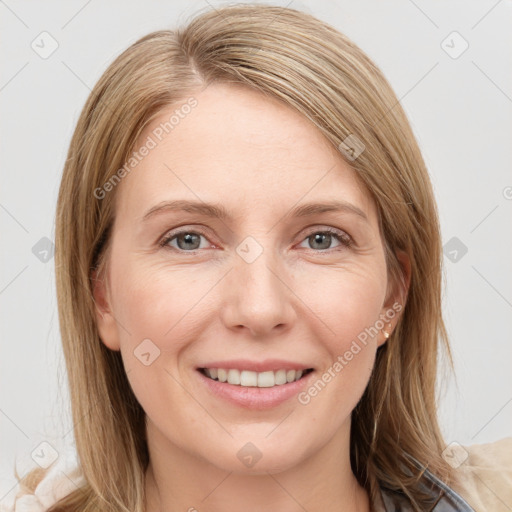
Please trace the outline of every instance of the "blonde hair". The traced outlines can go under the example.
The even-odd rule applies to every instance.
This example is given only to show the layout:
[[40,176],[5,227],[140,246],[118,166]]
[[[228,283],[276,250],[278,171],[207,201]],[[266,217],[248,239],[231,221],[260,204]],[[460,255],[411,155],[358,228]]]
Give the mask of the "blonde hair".
[[[103,276],[107,267],[110,235],[115,211],[116,188],[100,199],[95,194],[125,163],[142,131],[166,107],[182,100],[212,82],[237,83],[279,100],[310,120],[337,149],[351,133],[364,143],[365,149],[351,164],[377,204],[390,277],[403,285],[404,274],[396,253],[403,250],[411,260],[411,278],[405,307],[391,338],[378,349],[373,373],[362,398],[352,413],[351,464],[357,479],[374,500],[380,486],[404,492],[419,511],[425,499],[416,486],[424,467],[449,484],[452,470],[441,456],[444,445],[437,418],[436,382],[440,348],[444,349],[453,368],[451,355],[441,311],[442,249],[435,200],[425,163],[401,105],[380,70],[352,41],[324,22],[293,9],[247,3],[203,12],[182,29],[156,31],[136,41],[110,65],[93,89],[81,113],[69,149],[61,183],[56,214],[56,280],[61,334],[69,382],[76,446],[86,485],[58,502],[50,511],[106,511],[143,512],[144,503],[144,476],[149,460],[145,434],[145,415],[126,378],[120,352],[108,350],[98,336],[92,290],[92,270]],[[26,480],[32,490],[39,479],[30,474]],[[423,469],[417,468],[408,455],[419,461]]]

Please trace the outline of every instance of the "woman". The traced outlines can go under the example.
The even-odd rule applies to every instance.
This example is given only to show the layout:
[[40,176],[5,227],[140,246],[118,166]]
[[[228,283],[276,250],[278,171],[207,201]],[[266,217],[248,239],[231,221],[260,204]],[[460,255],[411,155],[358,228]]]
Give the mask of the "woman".
[[[61,333],[68,370],[76,444],[82,478],[78,487],[65,487],[42,507],[52,511],[264,510],[462,510],[499,505],[465,487],[478,460],[462,446],[448,452],[437,421],[435,389],[439,349],[450,352],[441,312],[441,245],[436,208],[427,170],[402,108],[383,75],[361,50],[332,27],[296,10],[243,4],[204,13],[178,32],[162,31],[144,36],[114,61],[95,86],[81,114],[70,147],[58,198],[55,254]],[[500,502],[509,499],[510,471],[501,474]],[[35,491],[49,479],[33,473],[24,484]]]

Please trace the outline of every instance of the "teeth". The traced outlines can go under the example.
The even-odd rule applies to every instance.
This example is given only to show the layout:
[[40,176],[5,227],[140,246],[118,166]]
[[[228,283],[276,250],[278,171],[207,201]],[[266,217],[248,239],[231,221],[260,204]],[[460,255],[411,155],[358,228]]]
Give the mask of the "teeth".
[[248,371],[242,371],[240,377],[240,385],[245,386],[258,386],[258,376],[256,372]]
[[240,372],[238,369],[204,368],[204,372],[208,377],[221,382],[228,382],[229,384],[238,385],[246,387],[271,387],[293,382],[300,379],[305,372],[302,370],[289,370],[281,369],[276,371],[256,372],[244,370]]
[[275,384],[277,385],[281,385],[287,383],[286,374],[287,374],[286,370],[279,370],[275,372]]
[[227,376],[227,381],[229,384],[240,385],[240,373],[238,370],[234,369],[229,369],[227,373],[228,377]]
[[272,371],[268,371],[266,372],[262,372],[257,374],[258,383],[258,387],[273,387],[275,384],[275,379],[274,372]]

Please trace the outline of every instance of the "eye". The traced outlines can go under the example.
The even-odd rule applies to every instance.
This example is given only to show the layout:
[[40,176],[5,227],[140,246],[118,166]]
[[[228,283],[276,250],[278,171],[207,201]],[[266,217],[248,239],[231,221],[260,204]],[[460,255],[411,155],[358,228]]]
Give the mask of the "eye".
[[[332,228],[326,228],[319,231],[315,231],[309,234],[304,241],[309,242],[311,249],[317,249],[320,251],[324,251],[330,249],[335,249],[341,247],[349,247],[352,243],[352,238],[345,232]],[[338,241],[339,245],[334,247],[330,247],[331,243],[333,239]]]
[[[192,251],[211,246],[206,243],[206,246],[200,247],[201,239],[202,238],[206,240],[206,237],[202,234],[197,232],[186,230],[181,231],[172,233],[166,236],[159,244],[163,247],[168,247],[187,252]],[[176,240],[177,246],[170,243]]]
[[[350,247],[352,243],[352,239],[346,232],[332,228],[327,228],[311,232],[304,240],[304,242],[309,242],[310,248],[316,252],[321,252],[342,247]],[[206,248],[211,247],[205,235],[199,232],[188,230],[183,230],[171,233],[164,237],[160,243],[160,246],[184,252],[191,252]],[[333,240],[338,242],[337,246],[331,247]],[[201,238],[205,240],[205,244],[201,245]]]

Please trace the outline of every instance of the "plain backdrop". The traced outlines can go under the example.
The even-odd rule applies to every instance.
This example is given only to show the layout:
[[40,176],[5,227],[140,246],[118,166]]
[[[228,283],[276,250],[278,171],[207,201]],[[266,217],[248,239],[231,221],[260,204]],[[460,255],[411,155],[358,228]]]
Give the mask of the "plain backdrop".
[[[511,435],[512,413],[511,331],[512,305],[512,154],[512,2],[508,0],[434,2],[417,0],[371,1],[298,1],[273,3],[309,12],[344,32],[371,57],[390,82],[408,116],[432,177],[441,218],[443,241],[446,245],[444,310],[454,353],[457,380],[446,380],[440,404],[441,423],[447,443],[473,444],[490,442]],[[45,440],[57,447],[73,448],[65,368],[60,342],[54,280],[55,272],[51,249],[54,238],[54,214],[61,173],[72,131],[88,94],[110,62],[139,37],[154,30],[174,28],[187,22],[197,11],[208,7],[207,1],[23,1],[0,1],[0,31],[2,58],[0,85],[0,141],[2,158],[0,196],[1,249],[0,304],[1,309],[0,408],[0,502],[10,500],[16,491],[13,469],[16,459],[21,476],[34,464],[30,454]]]

